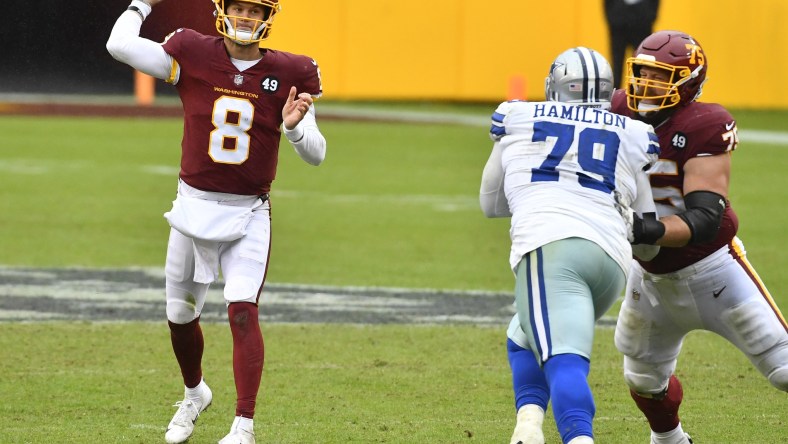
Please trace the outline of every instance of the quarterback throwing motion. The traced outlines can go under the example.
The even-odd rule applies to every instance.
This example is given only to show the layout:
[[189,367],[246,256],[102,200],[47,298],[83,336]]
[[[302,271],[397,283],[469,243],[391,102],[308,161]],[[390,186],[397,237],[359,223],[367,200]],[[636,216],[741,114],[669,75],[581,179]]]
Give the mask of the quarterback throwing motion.
[[140,71],[173,84],[177,89],[184,108],[184,129],[177,197],[166,216],[171,227],[166,260],[166,310],[173,350],[183,377],[185,394],[164,435],[167,443],[182,443],[192,435],[196,419],[214,399],[202,372],[203,338],[199,320],[209,286],[221,272],[225,281],[224,293],[233,341],[233,368],[237,397],[234,418],[221,444],[247,444],[255,442],[253,420],[263,367],[264,347],[258,317],[258,301],[265,281],[271,242],[270,188],[276,172],[280,137],[283,132],[301,158],[314,166],[323,162],[327,143],[317,127],[312,99],[321,95],[320,71],[315,61],[308,57],[260,47],[260,42],[269,36],[275,15],[280,11],[279,0],[214,0],[217,30],[221,36],[206,36],[189,29],[177,29],[160,44],[138,36],[143,22],[161,0],[134,0],[117,20],[106,45],[109,52],[116,59]]

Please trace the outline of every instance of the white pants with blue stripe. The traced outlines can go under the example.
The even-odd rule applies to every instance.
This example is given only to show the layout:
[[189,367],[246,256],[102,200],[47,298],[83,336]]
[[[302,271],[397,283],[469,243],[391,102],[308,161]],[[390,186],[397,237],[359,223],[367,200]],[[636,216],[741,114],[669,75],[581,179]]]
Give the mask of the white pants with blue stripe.
[[568,238],[547,244],[526,254],[519,263],[516,272],[515,299],[520,326],[527,340],[527,345],[509,330],[509,337],[520,345],[533,351],[541,365],[555,355],[570,353],[582,356],[590,360],[594,334],[595,321],[603,316],[621,294],[626,282],[626,275],[619,265],[600,247],[589,240],[578,238]]

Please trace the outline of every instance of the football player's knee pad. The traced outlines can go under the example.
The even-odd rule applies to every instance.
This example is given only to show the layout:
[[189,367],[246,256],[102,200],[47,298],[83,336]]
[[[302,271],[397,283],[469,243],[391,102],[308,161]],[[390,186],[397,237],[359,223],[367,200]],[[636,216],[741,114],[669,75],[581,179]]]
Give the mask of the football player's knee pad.
[[262,284],[259,279],[247,276],[234,276],[226,282],[224,289],[224,298],[228,303],[239,302],[244,302],[257,303],[258,293]]
[[647,336],[649,331],[649,322],[635,310],[629,307],[623,306],[620,311],[617,321],[614,336],[614,341],[617,348],[622,354],[629,356],[636,356],[642,351],[644,340]]
[[730,327],[736,344],[742,351],[751,356],[759,355],[776,346],[781,340],[785,340],[786,331],[778,319],[765,302],[760,299],[752,299],[728,309],[722,313],[721,320]]
[[666,387],[675,367],[672,363],[656,364],[641,362],[625,356],[624,365],[624,378],[630,389],[639,394],[644,395],[653,395],[662,392]]
[[208,286],[204,284],[198,284],[188,285],[188,283],[173,283],[168,281],[166,284],[166,309],[167,319],[171,322],[177,324],[185,324],[197,318],[201,312]]
[[194,304],[181,300],[168,300],[166,304],[166,309],[167,319],[174,324],[180,324],[180,325],[188,323],[195,319],[199,316],[199,312],[195,308]]
[[527,336],[526,335],[521,327],[519,317],[516,313],[510,322],[509,326],[507,329],[507,338],[513,342],[520,347],[525,349],[529,349]]
[[788,392],[788,338],[778,345],[775,349],[768,352],[765,359],[759,363],[759,367],[762,367],[761,371],[765,374],[771,384],[776,388],[782,391]]
[[788,364],[771,373],[768,377],[771,384],[778,389],[785,392],[788,392]]

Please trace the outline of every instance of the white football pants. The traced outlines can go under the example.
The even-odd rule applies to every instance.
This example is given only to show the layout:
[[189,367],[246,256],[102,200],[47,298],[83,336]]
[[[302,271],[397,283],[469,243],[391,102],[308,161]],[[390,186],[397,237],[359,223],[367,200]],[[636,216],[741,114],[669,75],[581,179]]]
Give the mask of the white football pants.
[[[247,227],[246,235],[237,240],[218,244],[219,254],[219,265],[225,284],[223,293],[226,303],[237,302],[246,302],[257,303],[266,276],[271,242],[271,228],[270,205],[268,201],[254,211],[252,218]],[[210,285],[194,282],[195,261],[193,241],[176,230],[171,228],[165,265],[167,316],[168,320],[177,324],[185,324],[197,318],[203,309],[206,295]]]
[[684,338],[692,330],[704,330],[716,333],[735,345],[774,386],[788,392],[788,325],[768,291],[747,259],[745,250],[739,239],[734,237],[733,242],[695,264],[673,273],[657,275],[645,272],[637,262],[633,261],[615,333],[615,343],[619,351],[624,354],[624,375],[629,386],[638,393],[655,394],[663,391],[674,371]]

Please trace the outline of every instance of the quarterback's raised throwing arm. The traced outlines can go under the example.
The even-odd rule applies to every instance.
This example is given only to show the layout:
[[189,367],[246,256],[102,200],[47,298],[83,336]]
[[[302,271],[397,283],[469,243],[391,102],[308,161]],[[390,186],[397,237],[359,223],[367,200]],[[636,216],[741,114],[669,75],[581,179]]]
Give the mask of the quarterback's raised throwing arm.
[[108,52],[117,60],[130,66],[139,71],[162,80],[167,80],[174,84],[176,79],[171,79],[174,63],[173,59],[160,44],[139,36],[142,24],[152,11],[152,6],[163,0],[134,0],[124,13],[116,21],[106,45]]

